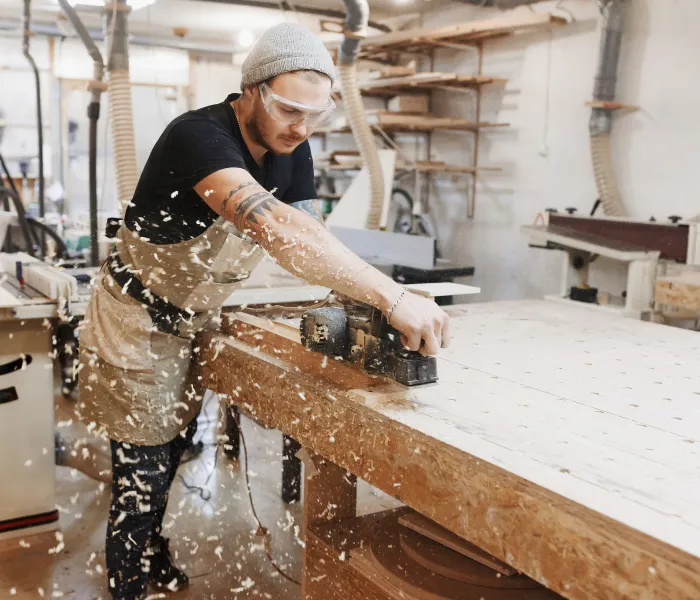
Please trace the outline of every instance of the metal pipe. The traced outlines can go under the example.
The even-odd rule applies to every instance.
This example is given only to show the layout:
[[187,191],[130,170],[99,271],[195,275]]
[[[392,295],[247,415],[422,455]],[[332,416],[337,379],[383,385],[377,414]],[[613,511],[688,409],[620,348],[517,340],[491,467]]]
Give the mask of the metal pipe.
[[97,125],[100,114],[100,99],[102,91],[102,84],[104,73],[104,64],[102,55],[74,9],[67,0],[58,0],[61,6],[93,60],[94,70],[93,76],[94,80],[91,84],[91,100],[88,106],[89,130],[89,201],[91,266],[99,266],[99,248],[97,182]]
[[[23,42],[23,55],[28,61],[34,73],[35,81],[35,91],[37,107],[38,162],[38,193],[39,213],[41,221],[43,222],[45,215],[44,174],[43,137],[43,125],[41,101],[41,86],[39,70],[29,50],[29,39],[31,34],[30,30],[31,26],[30,7],[31,0],[24,0],[24,7],[22,20]],[[40,255],[42,259],[46,256],[46,241],[43,231],[40,236]]]
[[[266,2],[258,0],[207,0],[215,3],[264,8],[277,11],[278,9],[288,10],[292,9],[292,5],[285,0],[281,0],[278,2]],[[346,15],[338,10],[300,5],[295,3],[293,6],[293,10],[297,13],[343,19]],[[379,31],[390,32],[391,28],[384,24],[371,20],[367,21],[368,26]],[[203,0],[194,0],[198,2]]]
[[[167,48],[190,51],[198,51],[216,54],[220,54],[229,60],[234,51],[229,44],[209,44],[193,42],[164,37],[145,37],[137,35],[130,35],[129,44],[150,47]],[[35,24],[31,24],[31,32],[35,35],[43,35],[48,37],[69,38],[76,38],[78,34],[68,34],[57,26],[52,24]],[[15,31],[20,25],[20,21],[0,19],[0,31]],[[104,41],[106,37],[104,32],[96,30],[88,30],[90,37],[97,42]]]

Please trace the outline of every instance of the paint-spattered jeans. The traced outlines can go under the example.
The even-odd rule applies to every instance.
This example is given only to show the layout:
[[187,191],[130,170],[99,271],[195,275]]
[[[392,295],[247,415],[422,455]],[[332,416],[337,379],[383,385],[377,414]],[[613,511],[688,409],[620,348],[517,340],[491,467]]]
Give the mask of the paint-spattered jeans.
[[142,560],[150,541],[161,532],[169,491],[184,452],[189,448],[197,428],[196,417],[173,441],[157,446],[140,446],[111,441],[113,473],[112,494],[106,540],[106,562],[109,581],[109,588],[113,598],[133,600],[140,598],[145,593],[148,575],[144,570]]

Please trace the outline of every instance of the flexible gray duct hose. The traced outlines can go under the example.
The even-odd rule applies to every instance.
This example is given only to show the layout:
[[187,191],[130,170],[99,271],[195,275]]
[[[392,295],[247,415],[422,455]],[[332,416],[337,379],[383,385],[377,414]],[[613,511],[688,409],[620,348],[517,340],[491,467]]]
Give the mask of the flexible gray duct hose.
[[108,32],[114,32],[109,36],[111,52],[108,61],[108,81],[109,107],[118,196],[124,214],[132,199],[138,182],[138,173],[136,157],[131,90],[129,75],[127,16],[129,10],[125,0],[118,0],[118,10],[106,10],[106,27]]
[[612,158],[611,137],[608,133],[590,137],[591,145],[591,153],[595,179],[600,199],[606,215],[613,216],[626,216],[627,214],[621,198],[617,183]]
[[384,178],[374,137],[366,118],[365,111],[357,80],[356,61],[359,50],[360,38],[366,35],[369,12],[368,0],[344,0],[347,13],[344,28],[346,33],[338,56],[339,72],[345,109],[357,145],[364,162],[368,168],[370,178],[371,200],[366,225],[368,229],[376,229],[380,228],[384,201]]
[[[627,212],[621,197],[612,159],[611,136],[613,121],[613,110],[604,108],[593,108],[589,125],[591,140],[591,155],[598,192],[605,214],[613,216],[626,216]],[[621,0],[609,0],[603,11],[605,21],[602,30],[598,68],[597,70],[593,98],[599,101],[614,101],[623,29],[623,9]]]

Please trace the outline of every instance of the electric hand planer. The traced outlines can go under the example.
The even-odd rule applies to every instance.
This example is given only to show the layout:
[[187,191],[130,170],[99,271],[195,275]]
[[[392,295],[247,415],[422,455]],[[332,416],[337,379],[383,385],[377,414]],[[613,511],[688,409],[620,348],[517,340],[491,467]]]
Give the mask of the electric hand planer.
[[308,349],[330,356],[337,356],[362,366],[369,372],[379,373],[387,376],[406,386],[421,385],[438,381],[436,357],[424,356],[417,352],[409,351],[404,348],[401,339],[400,333],[389,324],[382,312],[367,305],[353,305],[344,307],[325,307],[308,310],[302,316],[300,328],[302,344]]

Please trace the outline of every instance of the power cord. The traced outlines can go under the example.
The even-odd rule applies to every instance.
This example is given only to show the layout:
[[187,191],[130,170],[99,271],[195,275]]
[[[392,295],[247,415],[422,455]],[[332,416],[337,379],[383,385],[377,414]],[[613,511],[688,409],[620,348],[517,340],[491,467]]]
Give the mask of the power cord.
[[[235,418],[243,447],[244,453],[244,468],[247,492],[252,512],[258,526],[256,532],[256,536],[262,538],[266,556],[274,569],[283,577],[289,581],[297,585],[302,583],[286,573],[276,562],[272,556],[271,551],[271,545],[272,537],[268,528],[264,527],[258,516],[253,497],[250,482],[248,455],[247,445],[238,414],[231,410],[230,414]],[[177,476],[181,483],[188,491],[198,493],[201,499],[206,502],[211,499],[211,493],[207,488],[207,486],[217,468],[220,448],[220,444],[216,443],[216,451],[213,465],[203,485],[196,485],[188,483],[182,475]],[[202,408],[202,412],[206,412],[206,405]],[[326,298],[324,302],[329,301]]]
[[258,525],[256,536],[263,538],[265,551],[267,558],[275,570],[282,576],[289,581],[297,585],[302,583],[286,573],[282,568],[278,566],[271,554],[271,535],[268,529],[264,527],[257,514],[253,498],[250,482],[248,460],[248,454],[246,442],[243,432],[238,414],[231,410],[229,414],[233,416],[236,421],[244,451],[244,465],[246,484],[251,509],[254,517]]
[[266,304],[264,307],[258,308],[253,308],[246,306],[241,308],[241,312],[268,312],[271,310],[281,310],[289,312],[292,312],[304,310],[308,310],[322,307],[333,301],[333,296],[330,292],[324,299],[315,303],[303,306],[299,305],[295,306]]

